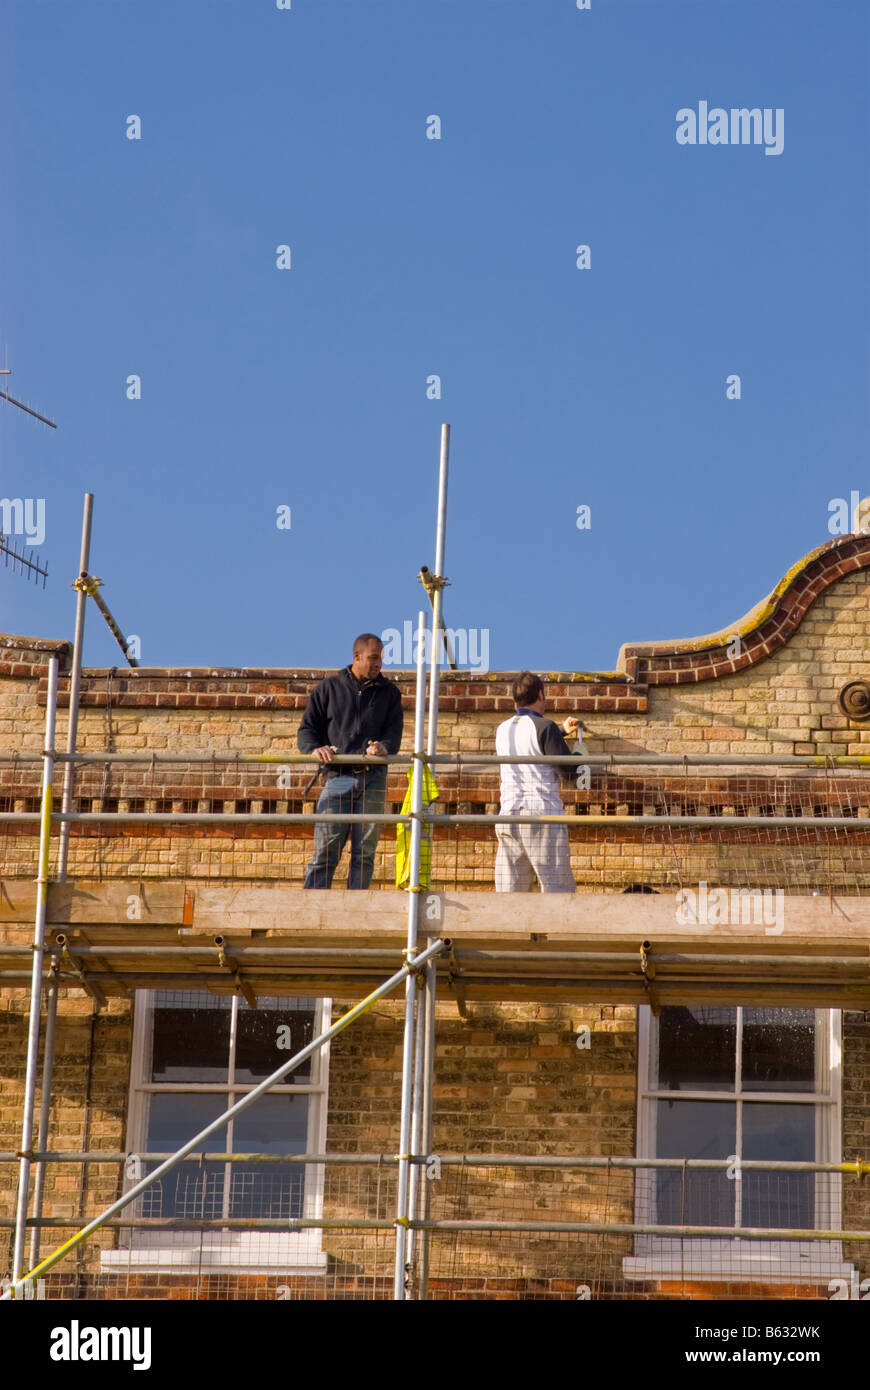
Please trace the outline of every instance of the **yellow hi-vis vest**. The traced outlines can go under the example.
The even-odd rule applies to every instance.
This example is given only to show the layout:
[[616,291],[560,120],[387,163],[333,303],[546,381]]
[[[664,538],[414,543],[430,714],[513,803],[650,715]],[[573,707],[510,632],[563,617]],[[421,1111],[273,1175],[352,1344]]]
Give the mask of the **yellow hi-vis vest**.
[[[410,853],[411,827],[404,824],[397,824],[396,829],[396,887],[400,888],[407,883],[410,887]],[[431,827],[423,825],[421,839],[420,866],[419,882],[421,887],[428,888],[430,877],[432,848]],[[423,805],[427,806],[440,796],[429,766],[423,763],[422,770],[423,777],[422,794]],[[412,806],[412,788],[413,768],[407,768],[408,787],[401,809],[401,814],[408,814]]]

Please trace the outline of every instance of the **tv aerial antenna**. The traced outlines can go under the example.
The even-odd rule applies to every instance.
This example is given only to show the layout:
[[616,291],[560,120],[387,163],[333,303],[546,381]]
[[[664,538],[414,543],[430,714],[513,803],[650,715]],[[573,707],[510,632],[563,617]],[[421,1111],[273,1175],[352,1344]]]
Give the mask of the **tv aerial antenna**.
[[35,560],[33,549],[26,555],[23,548],[19,550],[16,540],[6,537],[0,530],[0,554],[4,559],[5,568],[9,568],[11,558],[13,573],[17,568],[19,573],[33,579],[38,584],[41,577],[44,589],[49,572]]
[[[15,540],[7,537],[0,530],[0,553],[4,560],[5,567],[9,568],[11,558],[13,572],[17,569],[19,573],[33,578],[37,584],[41,577],[45,588],[48,573],[47,568],[40,565],[34,557],[33,549],[26,555],[24,548],[19,549]],[[0,390],[0,397],[52,428],[57,429],[56,424],[30,407],[10,395],[6,391]],[[11,368],[0,369],[0,375],[11,375]]]
[[[57,425],[53,422],[37,412],[27,405],[19,401],[4,391],[0,390],[0,396],[9,402],[42,422],[52,428],[57,430]],[[0,375],[7,375],[11,374],[11,368],[0,369]]]

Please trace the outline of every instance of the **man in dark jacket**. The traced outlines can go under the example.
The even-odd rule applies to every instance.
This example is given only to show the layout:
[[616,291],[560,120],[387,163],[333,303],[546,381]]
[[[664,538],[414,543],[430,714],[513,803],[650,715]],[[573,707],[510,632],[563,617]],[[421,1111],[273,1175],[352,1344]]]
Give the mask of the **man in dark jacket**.
[[[352,767],[346,764],[330,767],[335,753],[380,756],[397,753],[401,744],[403,717],[399,688],[381,674],[383,644],[375,634],[363,633],[354,641],[352,665],[318,683],[312,693],[298,732],[298,747],[302,753],[314,753],[324,766],[325,785],[317,804],[317,811],[338,814],[384,813],[387,766]],[[379,823],[331,823],[315,824],[314,855],[306,871],[304,888],[329,888],[350,831],[351,851],[347,888],[369,888],[381,827]]]

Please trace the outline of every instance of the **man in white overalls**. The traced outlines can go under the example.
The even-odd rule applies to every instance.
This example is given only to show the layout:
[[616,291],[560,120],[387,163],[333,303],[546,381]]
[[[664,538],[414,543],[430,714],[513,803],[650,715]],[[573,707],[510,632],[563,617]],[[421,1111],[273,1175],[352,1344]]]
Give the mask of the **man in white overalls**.
[[[547,823],[539,825],[511,824],[495,826],[498,845],[495,869],[496,892],[530,892],[537,878],[542,892],[575,892],[576,886],[570,865],[568,826]],[[583,727],[578,719],[567,718],[561,728],[543,716],[545,698],[543,681],[528,670],[519,675],[511,688],[517,711],[496,729],[496,750],[499,755],[569,755],[580,750],[580,743],[570,749],[563,735],[579,739]],[[530,814],[553,816],[565,814],[558,779],[574,780],[577,765],[523,764],[505,763],[501,765],[501,815]]]

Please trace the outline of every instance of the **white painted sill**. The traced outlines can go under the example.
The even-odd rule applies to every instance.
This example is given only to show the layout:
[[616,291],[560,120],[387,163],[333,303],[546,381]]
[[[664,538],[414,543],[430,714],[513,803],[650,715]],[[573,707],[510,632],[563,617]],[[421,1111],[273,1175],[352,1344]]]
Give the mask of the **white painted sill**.
[[685,1276],[695,1281],[746,1280],[775,1283],[826,1283],[834,1278],[850,1280],[854,1267],[843,1260],[839,1250],[820,1255],[816,1242],[773,1241],[753,1244],[755,1249],[737,1251],[702,1241],[688,1239],[682,1252],[677,1249],[624,1258],[622,1264],[624,1277],[629,1280],[668,1280]]
[[214,1232],[212,1239],[201,1240],[196,1232],[177,1234],[171,1241],[162,1233],[138,1233],[133,1246],[101,1251],[101,1270],[108,1272],[131,1270],[144,1273],[181,1272],[192,1269],[225,1273],[259,1273],[278,1272],[288,1275],[322,1274],[326,1270],[327,1256],[322,1247],[319,1229],[308,1232],[283,1234],[247,1232],[240,1234]]

